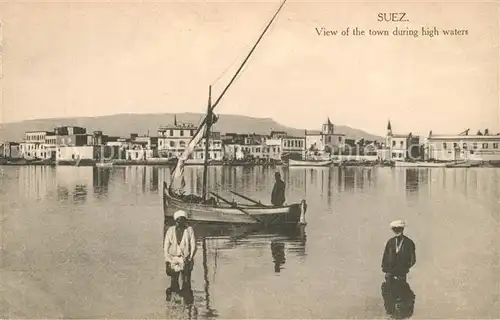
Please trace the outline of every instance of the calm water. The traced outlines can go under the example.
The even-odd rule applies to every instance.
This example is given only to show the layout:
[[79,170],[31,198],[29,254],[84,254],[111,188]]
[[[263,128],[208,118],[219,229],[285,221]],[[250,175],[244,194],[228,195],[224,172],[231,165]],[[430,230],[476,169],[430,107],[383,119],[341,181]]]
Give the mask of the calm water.
[[[191,308],[167,305],[165,301],[166,278],[162,247],[163,218],[160,187],[169,176],[169,169],[137,166],[108,169],[65,167],[2,167],[0,184],[1,224],[2,236],[0,305],[1,317],[130,318],[208,317],[231,318],[380,318],[384,316],[380,287],[383,277],[380,269],[381,255],[385,242],[391,235],[388,225],[391,220],[402,218],[410,224],[406,232],[417,244],[417,263],[408,280],[416,296],[414,318],[499,318],[500,169],[477,169],[333,168],[299,169],[280,168],[287,186],[287,199],[294,202],[304,198],[308,201],[307,226],[292,233],[249,234],[238,237],[218,237],[200,240],[192,278],[196,304]],[[241,191],[254,198],[269,202],[274,168],[212,168],[209,177],[213,188],[232,200],[229,190]],[[188,187],[201,188],[201,169],[191,167],[186,170]]]

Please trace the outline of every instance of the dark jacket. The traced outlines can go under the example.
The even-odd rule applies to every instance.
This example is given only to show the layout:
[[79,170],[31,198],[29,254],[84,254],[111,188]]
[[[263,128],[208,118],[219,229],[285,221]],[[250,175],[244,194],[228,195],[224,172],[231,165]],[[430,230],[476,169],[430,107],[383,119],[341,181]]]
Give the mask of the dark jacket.
[[272,192],[271,199],[271,203],[275,206],[282,206],[285,201],[285,183],[281,180],[277,180],[274,185]]
[[[388,240],[386,244],[382,260],[382,271],[385,273],[389,273],[394,275],[398,275],[402,276],[407,274],[412,266],[416,263],[416,259],[415,246],[414,242],[409,238],[404,235],[398,237],[394,237]],[[398,238],[397,242],[399,245],[401,240],[403,241],[399,253],[396,253],[396,238]]]

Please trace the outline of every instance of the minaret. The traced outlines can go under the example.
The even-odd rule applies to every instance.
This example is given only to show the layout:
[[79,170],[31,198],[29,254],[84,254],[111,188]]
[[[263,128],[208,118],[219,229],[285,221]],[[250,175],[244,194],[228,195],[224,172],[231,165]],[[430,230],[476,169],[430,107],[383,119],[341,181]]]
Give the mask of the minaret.
[[388,120],[387,128],[386,141],[386,149],[387,149],[389,153],[386,157],[390,160],[392,160],[392,137],[393,133],[392,132],[392,128],[390,120]]

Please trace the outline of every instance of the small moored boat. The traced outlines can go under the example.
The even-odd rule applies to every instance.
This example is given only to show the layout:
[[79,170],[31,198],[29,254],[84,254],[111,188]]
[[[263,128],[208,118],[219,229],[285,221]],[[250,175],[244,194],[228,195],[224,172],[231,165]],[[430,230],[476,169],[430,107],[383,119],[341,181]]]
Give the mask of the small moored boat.
[[325,166],[327,166],[332,165],[333,161],[331,160],[296,160],[290,159],[287,164],[291,167],[299,167],[297,166],[304,167]]
[[397,167],[446,167],[447,163],[441,162],[430,162],[418,161],[414,162],[406,161],[395,161],[394,166]]

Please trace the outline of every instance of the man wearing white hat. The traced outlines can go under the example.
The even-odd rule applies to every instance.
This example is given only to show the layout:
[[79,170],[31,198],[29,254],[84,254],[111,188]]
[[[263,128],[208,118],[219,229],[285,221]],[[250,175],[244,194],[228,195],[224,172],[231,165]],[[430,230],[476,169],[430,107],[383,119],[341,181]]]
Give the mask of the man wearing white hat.
[[390,223],[390,227],[395,234],[396,235],[387,241],[384,252],[382,262],[382,271],[388,276],[396,276],[405,278],[410,269],[416,263],[415,245],[413,241],[402,233],[406,225],[403,220],[397,220]]
[[[175,225],[168,228],[164,241],[164,250],[167,274],[171,277],[171,286],[167,290],[167,299],[169,300],[172,292],[189,291],[191,282],[191,272],[193,268],[193,260],[197,249],[196,244],[195,235],[192,227],[187,225],[187,215],[185,211],[179,210],[174,213]],[[182,291],[179,287],[179,276],[182,275]]]
[[408,304],[409,312],[413,313],[414,294],[406,281],[407,275],[416,262],[415,243],[408,237],[403,234],[404,228],[407,226],[403,220],[397,220],[390,223],[390,227],[396,235],[387,241],[383,255],[382,262],[382,270],[385,274],[386,281],[382,286],[382,294],[384,298],[384,303],[387,313],[392,314],[394,311],[395,295],[399,295],[401,299],[405,300]]

